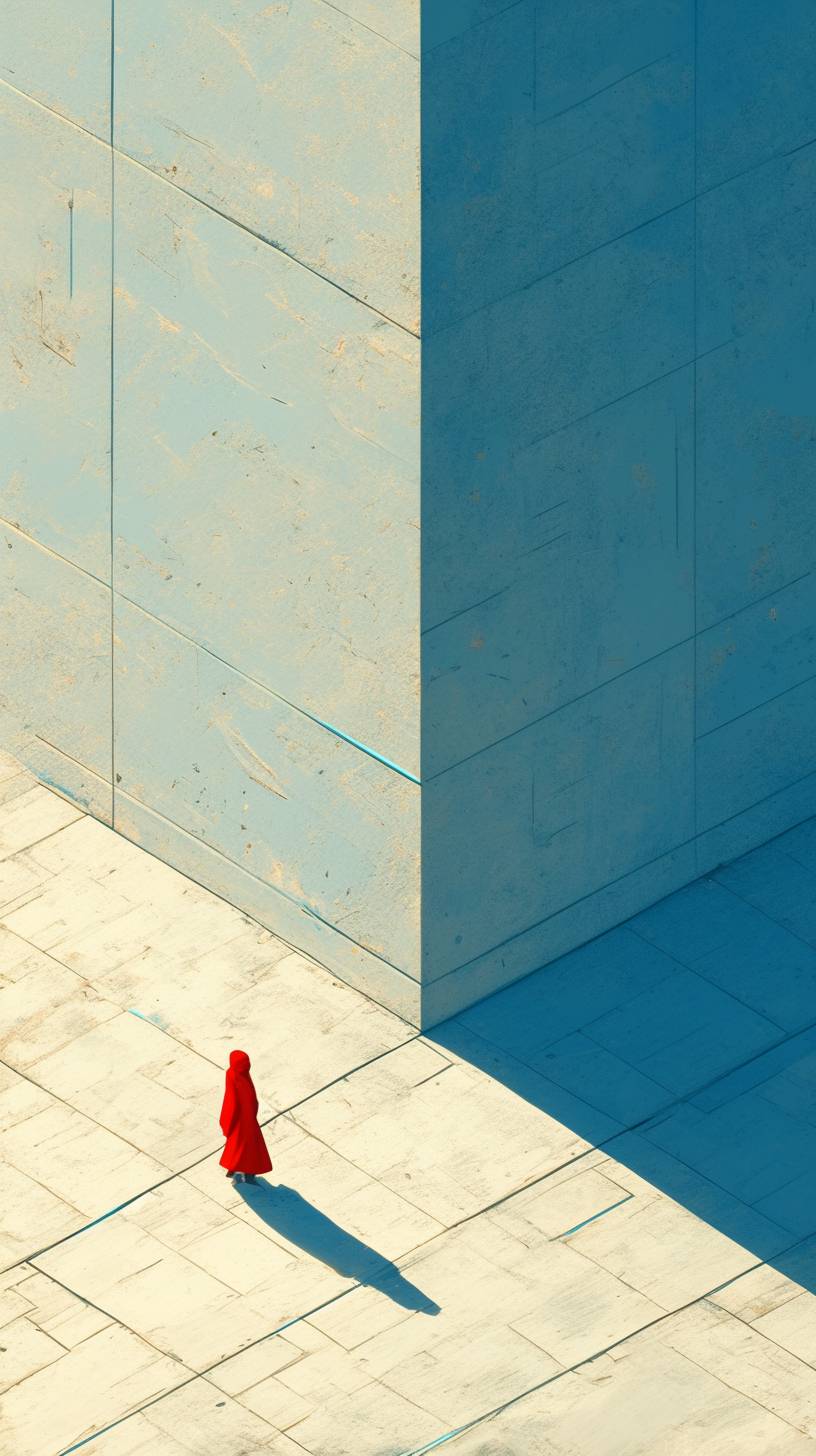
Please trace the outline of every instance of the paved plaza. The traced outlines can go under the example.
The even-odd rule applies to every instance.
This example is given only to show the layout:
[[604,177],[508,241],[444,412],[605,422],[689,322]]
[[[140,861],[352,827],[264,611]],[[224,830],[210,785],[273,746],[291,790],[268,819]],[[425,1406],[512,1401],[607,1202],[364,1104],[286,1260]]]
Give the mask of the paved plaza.
[[[422,1036],[205,890],[80,812],[5,758],[0,761],[0,1359],[0,1450],[10,1456],[254,1456],[415,1456],[441,1448],[455,1456],[805,1456],[816,1451],[816,825],[809,821],[534,975]],[[232,1186],[218,1165],[224,1067],[234,1046],[249,1051],[274,1172],[254,1186]]]

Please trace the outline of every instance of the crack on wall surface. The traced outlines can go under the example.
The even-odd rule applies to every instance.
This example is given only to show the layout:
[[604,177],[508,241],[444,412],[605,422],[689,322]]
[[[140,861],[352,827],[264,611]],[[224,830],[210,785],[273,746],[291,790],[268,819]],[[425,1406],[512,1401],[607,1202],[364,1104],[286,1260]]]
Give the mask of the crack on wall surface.
[[416,62],[420,59],[418,55],[402,46],[391,38],[362,21],[357,17],[342,9],[331,0],[321,0],[325,5],[361,28],[376,36]]
[[420,334],[367,301],[294,254],[279,241],[266,236],[167,177],[102,137],[25,91],[0,77],[0,86],[4,86],[32,105],[40,108],[81,133],[122,160],[131,164],[147,174],[243,232],[305,270],[329,286],[409,336],[418,340]]
[[357,749],[368,757],[413,783],[420,785],[419,778],[367,745],[363,744],[344,730],[318,717],[307,709],[295,703],[265,683],[233,664],[209,647],[191,637],[182,630],[154,613],[121,591],[117,591],[115,596],[129,604],[148,618],[192,645],[198,650],[217,661],[241,678],[257,687],[295,712],[340,740]]

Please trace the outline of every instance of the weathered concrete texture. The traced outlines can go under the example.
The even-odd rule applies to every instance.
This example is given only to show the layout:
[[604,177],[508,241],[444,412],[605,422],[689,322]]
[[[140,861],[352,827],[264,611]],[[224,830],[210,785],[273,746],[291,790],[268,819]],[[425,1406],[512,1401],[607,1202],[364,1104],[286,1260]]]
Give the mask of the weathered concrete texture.
[[[3,582],[0,605],[0,739],[47,782],[57,785],[82,807],[111,820],[110,589],[109,443],[110,439],[110,154],[95,138],[5,86],[0,89],[0,147],[4,161],[5,204],[0,224],[2,314],[0,520]],[[9,49],[16,20],[11,13]]]
[[426,1026],[544,964],[816,811],[816,501],[811,484],[814,321],[810,264],[816,220],[816,105],[807,78],[816,54],[816,23],[809,0],[788,0],[772,14],[756,0],[732,14],[713,0],[578,0],[566,10],[540,0],[278,0],[261,8],[210,0],[78,8],[69,26],[38,0],[6,8],[0,27],[8,207],[0,224],[9,348],[0,358],[4,407],[0,508],[8,533],[1,733],[48,781],[409,1019]]
[[[816,819],[422,1036],[172,869],[56,797],[0,754],[0,1386],[0,1449],[22,1456],[81,1449],[96,1456],[425,1456],[437,1448],[479,1456],[709,1456],[812,1456],[816,1448],[816,1138],[812,1094],[816,1047]],[[274,1172],[251,1188],[225,1180],[216,1118],[226,1057],[233,1044],[249,1045]]]
[[[0,79],[100,137],[108,140],[110,132],[111,57],[111,0],[76,0],[69,6],[56,5],[53,0],[4,0],[2,11],[2,59],[0,63]],[[3,149],[4,172],[13,155]]]
[[[117,22],[115,139],[118,147],[413,331],[418,329],[418,111],[419,67],[417,57],[370,27],[382,16],[381,28],[394,29],[394,5],[361,4],[359,20],[323,0],[281,0],[259,7],[222,0],[160,0],[123,8]],[[405,0],[397,30],[415,37],[418,26],[418,0]]]
[[419,1019],[419,632],[418,344],[409,334],[148,172],[116,158],[115,335],[115,749],[118,828],[221,892],[408,1017]]
[[46,782],[61,790],[82,807],[109,821],[111,816],[110,593],[101,583],[11,528],[0,529],[4,591],[0,611],[0,733],[5,744]]
[[816,500],[812,488],[812,387],[816,350],[810,261],[816,216],[816,111],[806,78],[816,53],[813,7],[799,0],[773,16],[757,2],[732,13],[704,0],[636,0],[620,7],[582,0],[568,11],[530,0],[508,6],[474,2],[435,8],[423,32],[422,115],[423,250],[423,1015],[426,1025],[591,937],[695,875],[758,844],[816,810]]
[[419,772],[419,552],[418,341],[290,260],[137,167],[117,160],[115,342],[115,584],[122,593],[264,685],[417,777]]
[[0,353],[0,405],[3,411],[0,518],[103,583],[110,580],[110,315],[111,259],[110,153],[87,134],[6,87],[0,85],[0,148],[3,158],[4,205],[0,219],[2,346]]
[[[340,965],[378,958],[393,977],[418,964],[419,892],[419,788],[347,743],[143,611],[117,598],[115,614],[115,752],[117,791],[218,852],[287,902],[281,913],[318,918],[349,944],[337,952]],[[138,837],[150,849],[153,842],[144,827]]]
[[14,5],[0,23],[8,209],[1,224],[9,347],[0,364],[4,406],[0,508],[11,538],[3,602],[2,740],[65,795],[212,887],[411,1020],[419,1022],[419,684],[418,3],[366,0],[341,8],[317,0],[249,9],[201,3],[76,14],[70,38],[36,4],[28,20]]

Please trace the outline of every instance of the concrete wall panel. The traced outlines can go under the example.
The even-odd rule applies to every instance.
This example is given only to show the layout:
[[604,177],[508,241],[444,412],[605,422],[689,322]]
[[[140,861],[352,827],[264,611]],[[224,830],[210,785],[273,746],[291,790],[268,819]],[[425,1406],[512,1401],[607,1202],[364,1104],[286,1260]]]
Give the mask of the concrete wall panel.
[[343,936],[201,840],[119,791],[116,799],[116,831],[217,894],[275,932],[284,941],[312,957],[338,977],[417,1026],[421,1018],[420,983]]
[[332,734],[196,645],[129,603],[117,599],[115,619],[115,764],[117,789],[210,846],[296,906],[320,918],[367,951],[416,977],[418,973],[418,787]]
[[420,0],[344,0],[343,9],[347,15],[403,49],[415,58],[419,56],[420,34]]
[[111,722],[110,591],[105,585],[9,527],[0,532],[3,589],[0,622],[0,741],[47,782],[100,817],[109,820],[111,805]]
[[421,28],[421,40],[423,56],[447,40],[496,17],[511,7],[507,0],[446,0],[442,3],[422,4]]
[[684,644],[565,707],[542,722],[426,782],[423,791],[423,855],[424,979],[429,982],[694,837],[693,727],[693,644]]
[[688,366],[521,450],[514,457],[514,484],[524,531],[514,562],[508,550],[503,587],[484,602],[426,629],[423,639],[424,670],[423,725],[427,741],[426,772],[431,775],[557,709],[694,635],[693,561],[693,370]]
[[240,0],[173,0],[107,8],[10,1],[1,18],[0,112],[9,205],[0,228],[5,335],[0,353],[0,517],[4,518],[2,740],[67,795],[227,898],[408,1019],[430,1024],[554,958],[816,811],[816,499],[812,487],[814,340],[813,278],[816,19],[808,0],[733,8],[711,0],[577,0],[568,8],[534,0],[283,0],[253,10]]
[[[698,625],[702,628],[810,571],[816,561],[816,503],[814,499],[812,426],[816,367],[816,316],[813,312],[813,238],[816,227],[816,158],[811,149],[761,167],[703,197],[698,205],[698,339],[702,357],[697,372],[698,505],[697,548]],[[708,353],[725,340],[734,341],[727,347]]]
[[772,593],[699,636],[697,652],[697,732],[701,739],[748,715],[758,706],[782,698],[788,692],[816,676],[816,574],[810,573],[777,593]]
[[2,305],[0,364],[0,517],[101,580],[109,581],[110,545],[110,312],[111,308],[110,155],[99,142],[35,104],[0,85],[0,152],[3,158],[4,205],[0,219],[0,298]]
[[528,289],[516,293],[425,339],[423,350],[423,630],[507,584],[507,566],[530,544],[523,492],[518,487],[516,457],[534,444],[690,362],[693,357],[693,211],[684,207]]
[[714,4],[580,1],[568,10],[521,0],[515,6],[435,6],[423,69],[423,780],[423,1018],[429,1023],[526,972],[812,811],[814,789],[816,497],[812,490],[812,119],[807,57],[814,55],[813,17],[805,4],[785,5],[783,21],[751,4],[746,17]]
[[808,680],[765,702],[699,740],[697,746],[697,785],[698,821],[701,832],[750,809],[757,802],[782,791],[816,770],[816,677]]
[[292,261],[125,160],[117,164],[115,529],[117,590],[257,681],[416,777],[419,763],[419,495],[418,346],[416,340]]
[[423,265],[423,326],[426,333],[529,284],[685,202],[694,195],[693,78],[693,6],[689,0],[647,0],[611,7],[602,0],[584,0],[565,9],[521,0],[430,49],[423,62],[423,224],[429,238]]
[[73,0],[70,5],[55,4],[55,0],[3,0],[0,28],[2,40],[2,61],[0,65],[0,81],[14,87],[102,138],[108,138],[110,133],[111,51],[111,0]]
[[810,142],[816,135],[816,94],[809,83],[816,46],[816,11],[809,0],[780,0],[771,7],[760,0],[746,0],[736,9],[723,0],[697,0],[698,175],[700,188],[706,190],[771,157]]
[[121,149],[411,330],[418,329],[418,62],[414,57],[323,0],[279,0],[263,7],[225,0],[148,0],[124,7],[117,21],[115,138]]

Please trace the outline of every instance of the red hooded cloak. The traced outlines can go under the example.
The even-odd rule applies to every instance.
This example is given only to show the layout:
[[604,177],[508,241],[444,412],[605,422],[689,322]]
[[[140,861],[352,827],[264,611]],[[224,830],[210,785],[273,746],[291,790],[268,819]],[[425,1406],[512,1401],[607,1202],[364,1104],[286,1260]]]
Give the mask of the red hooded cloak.
[[250,1174],[261,1174],[272,1170],[272,1163],[257,1119],[258,1099],[249,1073],[250,1059],[244,1051],[235,1050],[230,1053],[230,1066],[226,1073],[225,1091],[220,1118],[221,1130],[227,1141],[219,1164],[229,1171]]

